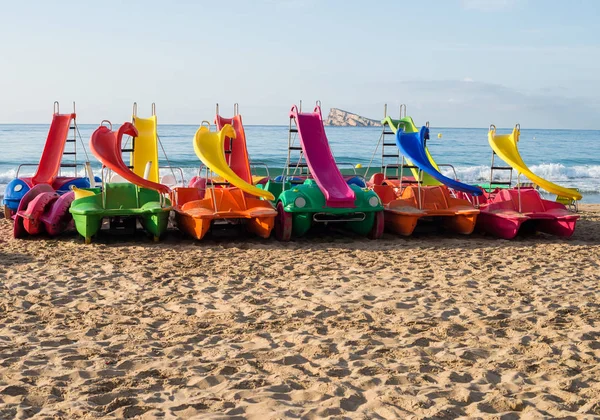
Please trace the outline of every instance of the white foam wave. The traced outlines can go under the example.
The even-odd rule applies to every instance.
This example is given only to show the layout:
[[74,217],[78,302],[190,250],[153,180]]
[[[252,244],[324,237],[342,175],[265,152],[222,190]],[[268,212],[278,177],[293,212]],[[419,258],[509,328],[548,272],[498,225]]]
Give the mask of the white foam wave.
[[[553,163],[545,164],[533,165],[529,168],[540,177],[553,181],[580,179],[600,179],[600,165],[579,165],[568,167],[561,164]],[[490,166],[481,165],[479,166],[455,167],[456,173],[461,180],[465,182],[474,182],[489,181],[490,175]],[[504,173],[501,171],[494,171],[494,179],[500,179],[508,176],[508,172]],[[451,168],[445,167],[441,167],[442,173],[448,176],[455,175]]]

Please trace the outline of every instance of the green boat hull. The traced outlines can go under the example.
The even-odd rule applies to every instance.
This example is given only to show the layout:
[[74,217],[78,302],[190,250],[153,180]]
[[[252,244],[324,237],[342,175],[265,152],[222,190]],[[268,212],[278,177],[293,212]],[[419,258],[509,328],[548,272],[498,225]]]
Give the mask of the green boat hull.
[[289,182],[280,182],[269,180],[264,187],[272,193],[276,198],[274,205],[281,203],[285,212],[292,214],[292,235],[298,237],[303,235],[316,223],[335,223],[349,230],[361,235],[368,235],[371,231],[375,222],[376,214],[383,211],[383,206],[377,195],[373,191],[354,185],[349,185],[355,194],[355,208],[336,208],[326,206],[325,196],[313,179],[308,179],[300,184],[293,184]]
[[139,220],[144,229],[157,240],[164,234],[167,229],[171,205],[168,199],[161,204],[158,192],[127,183],[107,183],[105,187],[105,194],[98,188],[86,190],[92,191],[94,195],[77,199],[72,202],[70,210],[78,233],[85,238],[86,243],[91,242],[91,238],[100,231],[104,218],[124,217],[134,217]]

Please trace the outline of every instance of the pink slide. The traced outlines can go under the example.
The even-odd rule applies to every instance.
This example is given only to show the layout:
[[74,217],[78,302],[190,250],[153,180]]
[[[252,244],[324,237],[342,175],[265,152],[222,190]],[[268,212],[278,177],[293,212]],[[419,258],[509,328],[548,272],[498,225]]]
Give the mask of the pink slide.
[[105,126],[98,127],[91,136],[90,145],[92,151],[102,164],[110,169],[128,181],[139,186],[157,191],[164,194],[169,194],[170,190],[167,186],[144,179],[136,174],[126,166],[122,159],[121,145],[123,135],[138,136],[137,130],[132,123],[126,122],[119,129],[116,135],[111,129]]
[[318,105],[312,113],[299,113],[297,107],[293,106],[290,112],[290,117],[295,119],[301,144],[307,164],[317,184],[325,196],[327,206],[337,208],[354,208],[355,196],[354,191],[349,187],[337,166],[328,143],[323,124],[321,110]]
[[52,122],[40,161],[36,172],[32,179],[32,185],[44,184],[52,185],[57,176],[60,166],[65,146],[72,120],[77,116],[73,113],[71,114],[58,114],[54,113]]

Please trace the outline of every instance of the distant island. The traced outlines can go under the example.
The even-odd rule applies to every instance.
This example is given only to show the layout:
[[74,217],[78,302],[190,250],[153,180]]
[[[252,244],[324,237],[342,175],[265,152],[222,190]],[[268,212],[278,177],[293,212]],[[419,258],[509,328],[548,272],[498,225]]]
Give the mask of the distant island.
[[344,126],[367,127],[381,127],[381,122],[377,120],[367,118],[350,112],[335,108],[331,108],[328,116],[324,123],[325,125],[332,126]]

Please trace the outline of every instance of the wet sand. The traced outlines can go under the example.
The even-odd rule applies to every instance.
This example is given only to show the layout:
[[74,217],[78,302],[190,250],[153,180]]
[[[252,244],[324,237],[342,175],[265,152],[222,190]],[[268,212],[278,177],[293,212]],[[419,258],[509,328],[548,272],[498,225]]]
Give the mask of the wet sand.
[[600,414],[600,205],[583,206],[582,218],[572,239],[562,239],[544,235],[529,236],[507,241],[480,235],[465,237],[427,232],[406,239],[387,234],[379,242],[340,234],[314,235],[288,244],[229,235],[197,242],[172,231],[162,243],[153,243],[142,234],[130,239],[103,237],[88,247],[73,232],[58,239],[12,240],[10,222],[0,218],[0,418],[126,418],[317,418],[327,416],[335,418],[549,418],[560,417],[597,418]]

